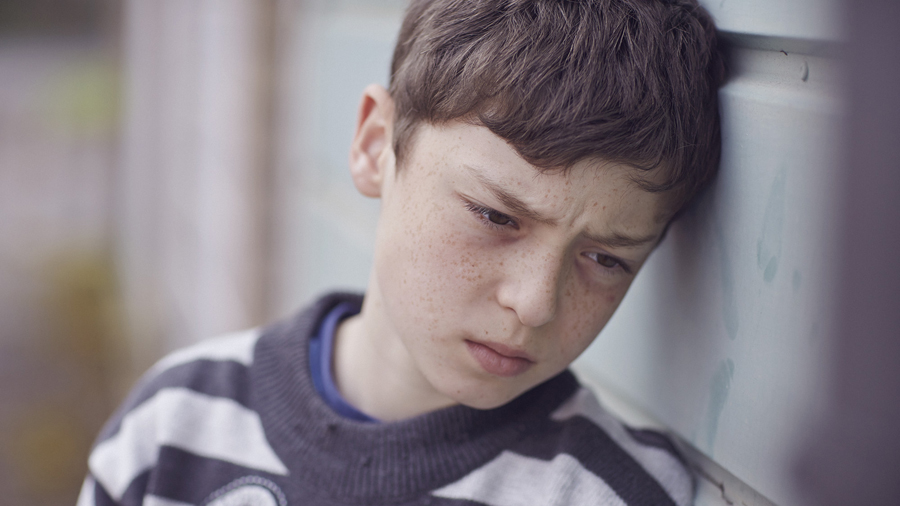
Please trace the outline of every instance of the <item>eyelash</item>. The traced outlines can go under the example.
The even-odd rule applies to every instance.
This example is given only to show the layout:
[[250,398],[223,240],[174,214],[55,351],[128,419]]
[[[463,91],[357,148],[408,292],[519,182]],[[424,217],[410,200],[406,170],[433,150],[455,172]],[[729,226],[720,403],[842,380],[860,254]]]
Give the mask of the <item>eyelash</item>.
[[[628,274],[632,272],[628,265],[627,265],[622,261],[612,256],[606,254],[600,253],[588,253],[584,255],[586,256],[596,263],[602,268],[611,271],[621,270]],[[595,254],[598,258],[608,259],[616,263],[611,267],[603,265],[596,259],[591,256]]]
[[[511,217],[492,209],[470,202],[465,202],[465,206],[468,210],[476,215],[479,220],[486,226],[493,229],[501,229],[509,227],[517,230],[519,227],[518,223]],[[508,221],[505,223],[497,223],[491,220],[491,217],[497,218]]]

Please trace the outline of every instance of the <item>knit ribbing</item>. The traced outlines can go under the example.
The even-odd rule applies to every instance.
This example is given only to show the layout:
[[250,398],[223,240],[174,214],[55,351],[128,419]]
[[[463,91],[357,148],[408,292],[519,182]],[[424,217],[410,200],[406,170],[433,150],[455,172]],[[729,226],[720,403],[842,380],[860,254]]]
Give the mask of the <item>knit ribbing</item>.
[[506,405],[490,410],[480,410],[458,405],[398,422],[368,423],[345,419],[330,409],[314,390],[308,367],[308,340],[326,313],[342,300],[360,304],[360,295],[334,294],[323,299],[291,321],[268,328],[258,343],[251,375],[254,408],[258,411],[271,444],[290,471],[291,480],[301,488],[309,487],[336,501],[364,503],[377,496],[386,503],[408,501],[454,481],[495,457],[512,443],[550,423],[549,414],[576,391],[579,383],[567,371],[532,389]]

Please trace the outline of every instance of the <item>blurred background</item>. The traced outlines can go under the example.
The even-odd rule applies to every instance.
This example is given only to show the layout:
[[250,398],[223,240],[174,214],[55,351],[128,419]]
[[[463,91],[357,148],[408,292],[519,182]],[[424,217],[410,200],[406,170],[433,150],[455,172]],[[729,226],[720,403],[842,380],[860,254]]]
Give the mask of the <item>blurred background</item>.
[[0,492],[2,504],[72,504],[84,472],[84,457],[97,430],[121,394],[122,385],[132,377],[132,365],[113,253],[116,179],[121,131],[121,5],[116,1],[89,0],[21,2],[5,0],[0,3]]
[[[289,314],[323,290],[365,289],[379,205],[356,194],[348,177],[346,158],[361,90],[371,81],[387,85],[390,55],[406,1],[386,0],[0,0],[0,505],[73,505],[86,470],[87,453],[99,428],[139,375],[165,352],[223,332],[255,326]],[[836,0],[725,2],[701,1],[716,18],[728,47],[732,78],[722,91],[723,169],[715,185],[673,229],[645,268],[614,319],[575,367],[580,375],[626,414],[668,427],[681,438],[701,478],[697,505],[888,504],[897,496],[900,450],[893,428],[900,423],[898,289],[898,151],[897,35],[890,21],[900,19],[899,8],[874,0],[842,4]]]
[[360,92],[372,80],[386,84],[390,53],[405,2],[233,0],[36,0],[1,0],[0,5],[0,505],[73,505],[86,470],[86,455],[101,425],[142,372],[165,352],[223,332],[255,326],[292,312],[324,288],[364,288],[377,204],[353,197],[345,162]]

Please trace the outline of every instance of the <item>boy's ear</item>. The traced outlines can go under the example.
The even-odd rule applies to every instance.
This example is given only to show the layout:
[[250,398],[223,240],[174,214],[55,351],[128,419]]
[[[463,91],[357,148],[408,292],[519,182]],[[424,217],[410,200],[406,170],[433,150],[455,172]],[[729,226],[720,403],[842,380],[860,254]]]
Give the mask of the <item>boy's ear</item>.
[[392,123],[394,108],[393,100],[385,88],[377,84],[371,84],[365,88],[359,107],[356,129],[350,151],[349,162],[352,179],[359,192],[367,197],[381,197],[382,185],[387,173],[391,171],[390,164],[394,163],[392,140]]

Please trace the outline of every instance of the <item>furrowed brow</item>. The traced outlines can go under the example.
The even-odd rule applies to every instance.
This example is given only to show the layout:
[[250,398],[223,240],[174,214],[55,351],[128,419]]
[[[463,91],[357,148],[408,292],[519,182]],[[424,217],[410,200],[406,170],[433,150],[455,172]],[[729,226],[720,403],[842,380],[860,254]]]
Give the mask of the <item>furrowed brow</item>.
[[[507,191],[497,183],[486,177],[480,170],[468,165],[463,166],[487,189],[513,214],[539,223],[553,225],[557,221],[545,217],[533,210],[520,199]],[[659,241],[661,237],[658,233],[645,236],[631,236],[619,233],[605,234],[595,234],[585,233],[585,238],[611,248],[635,248]]]
[[622,234],[615,233],[607,235],[584,234],[588,239],[609,247],[618,248],[634,248],[659,241],[660,237],[659,234],[655,234],[642,237],[634,237]]
[[463,165],[478,181],[483,186],[488,190],[513,214],[543,224],[554,224],[556,221],[545,217],[532,209],[520,199],[506,190],[497,183],[486,177],[482,172],[475,168],[468,165]]

